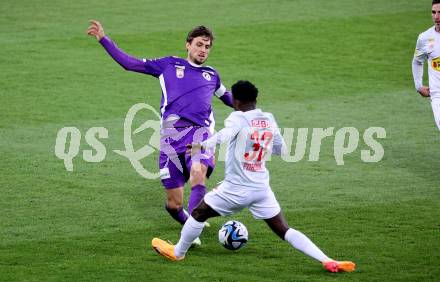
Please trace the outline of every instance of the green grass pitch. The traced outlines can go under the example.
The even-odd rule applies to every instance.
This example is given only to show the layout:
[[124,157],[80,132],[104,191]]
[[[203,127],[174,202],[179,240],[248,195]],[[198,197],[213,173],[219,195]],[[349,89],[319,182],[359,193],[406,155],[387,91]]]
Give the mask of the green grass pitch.
[[[242,1],[79,1],[3,0],[0,7],[0,281],[391,281],[438,281],[440,274],[440,178],[437,171],[440,166],[440,135],[434,124],[429,102],[415,94],[411,72],[411,62],[417,35],[432,25],[430,14],[431,1],[383,0],[355,1],[350,0]],[[274,113],[281,127],[302,128],[355,127],[361,132],[372,126],[386,128],[387,138],[379,140],[386,153],[379,163],[366,163],[361,160],[361,150],[369,148],[361,141],[357,150],[345,157],[345,165],[337,166],[333,156],[333,137],[323,140],[319,162],[309,162],[310,132],[305,159],[295,163],[286,163],[275,156],[270,164],[271,185],[291,226],[305,233],[330,256],[339,259],[349,259],[358,263],[358,271],[348,274],[327,274],[319,264],[295,250],[272,234],[263,222],[254,220],[248,211],[229,217],[243,222],[249,230],[250,240],[244,249],[234,253],[224,249],[217,243],[217,231],[226,218],[211,219],[212,227],[205,230],[201,237],[204,245],[191,251],[183,262],[171,263],[158,256],[150,247],[151,239],[156,236],[176,242],[181,228],[164,211],[164,194],[159,180],[145,180],[136,173],[127,159],[112,152],[123,149],[123,124],[126,112],[133,104],[145,102],[159,109],[160,88],[157,80],[148,76],[125,72],[109,57],[96,41],[85,34],[89,18],[102,21],[106,32],[122,49],[138,57],[185,56],[184,43],[186,34],[194,25],[203,24],[211,26],[217,36],[208,64],[216,67],[228,87],[238,79],[250,79],[260,88],[259,107]],[[73,161],[74,171],[69,173],[54,153],[57,131],[66,126],[75,126],[82,132],[81,151]],[[108,151],[105,160],[99,163],[87,163],[82,158],[82,151],[90,148],[83,139],[87,129],[97,126],[107,127],[110,136],[102,141]],[[215,98],[214,104],[218,130],[230,110]],[[223,178],[224,163],[220,162],[207,186],[212,187]],[[156,169],[157,152],[144,161],[146,168]],[[136,147],[143,146],[148,135],[146,131],[135,140]]]

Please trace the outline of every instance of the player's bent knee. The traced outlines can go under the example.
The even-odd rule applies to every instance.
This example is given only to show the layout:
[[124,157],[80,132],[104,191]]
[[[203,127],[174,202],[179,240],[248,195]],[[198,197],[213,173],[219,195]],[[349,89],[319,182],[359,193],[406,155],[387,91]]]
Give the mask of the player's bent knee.
[[207,215],[206,204],[203,203],[205,202],[202,202],[192,211],[191,216],[195,219],[200,222],[203,222],[207,220]]
[[196,220],[200,222],[204,222],[209,218],[217,216],[219,216],[220,215],[202,200],[196,208],[192,211],[191,216]]
[[206,174],[201,171],[191,172],[190,180],[191,186],[199,185],[203,185],[205,182],[205,177]]
[[206,177],[207,169],[207,168],[204,164],[198,163],[196,163],[192,165],[190,172],[190,180],[191,186],[200,185],[204,185]]
[[195,208],[191,214],[192,217],[199,222],[203,222],[207,220],[206,219],[203,213],[203,211],[199,210],[196,207],[196,210]]
[[168,207],[172,209],[176,209],[180,210],[183,206],[183,188],[175,188],[177,189],[172,189],[166,190],[167,197],[166,202],[167,207]]
[[166,204],[167,209],[175,210],[179,210],[183,207],[183,203],[180,201],[178,201],[168,200]]

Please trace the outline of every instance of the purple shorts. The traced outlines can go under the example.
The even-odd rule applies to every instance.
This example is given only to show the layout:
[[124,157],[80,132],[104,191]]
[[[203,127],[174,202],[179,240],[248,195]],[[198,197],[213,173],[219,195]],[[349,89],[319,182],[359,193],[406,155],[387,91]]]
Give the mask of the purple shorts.
[[209,128],[197,127],[185,127],[181,128],[161,129],[159,165],[161,182],[166,189],[171,189],[181,187],[188,181],[192,164],[198,162],[205,165],[208,168],[207,173],[208,178],[215,168],[215,158],[213,150],[205,150],[196,155],[191,157],[190,153],[186,153],[186,144],[199,143],[209,138],[211,135]]

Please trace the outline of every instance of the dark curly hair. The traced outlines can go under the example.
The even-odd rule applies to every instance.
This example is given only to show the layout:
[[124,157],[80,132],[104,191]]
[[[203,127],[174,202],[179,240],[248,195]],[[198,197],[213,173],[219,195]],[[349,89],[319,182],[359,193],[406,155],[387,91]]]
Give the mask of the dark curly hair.
[[232,85],[231,89],[234,99],[244,102],[255,102],[258,95],[258,89],[250,82],[245,80],[241,80]]

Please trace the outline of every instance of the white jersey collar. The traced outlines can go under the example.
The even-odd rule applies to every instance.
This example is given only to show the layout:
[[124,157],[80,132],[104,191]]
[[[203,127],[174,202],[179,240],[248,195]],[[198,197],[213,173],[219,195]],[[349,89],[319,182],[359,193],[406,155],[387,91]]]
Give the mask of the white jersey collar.
[[247,113],[260,113],[263,111],[259,108],[255,108],[257,109],[247,111],[245,112],[240,111],[238,112]]
[[202,65],[198,65],[192,62],[187,59],[185,60],[192,66],[200,68],[204,66]]

